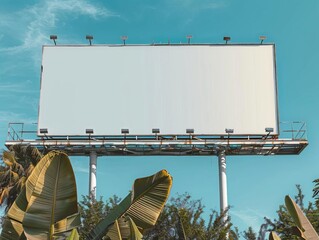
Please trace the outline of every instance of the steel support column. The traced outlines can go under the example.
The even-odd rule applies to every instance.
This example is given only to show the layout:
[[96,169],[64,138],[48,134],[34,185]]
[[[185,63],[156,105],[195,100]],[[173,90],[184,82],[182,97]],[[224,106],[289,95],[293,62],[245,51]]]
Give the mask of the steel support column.
[[[225,151],[223,150],[218,153],[219,171],[219,179],[220,197],[220,209],[221,213],[227,209],[228,208],[227,189],[227,185],[226,166],[226,158]],[[229,214],[225,214],[224,218],[223,216],[223,221],[226,222],[228,215]]]
[[91,151],[90,154],[90,163],[89,180],[89,195],[91,195],[91,197],[95,199],[96,197],[96,175],[97,157],[97,153],[95,151]]

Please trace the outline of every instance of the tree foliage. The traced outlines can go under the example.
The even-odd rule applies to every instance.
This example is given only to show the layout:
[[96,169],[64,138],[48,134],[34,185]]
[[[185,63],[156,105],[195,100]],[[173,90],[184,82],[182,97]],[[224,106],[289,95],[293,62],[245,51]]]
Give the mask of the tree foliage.
[[[266,233],[272,231],[276,232],[282,240],[290,240],[301,239],[293,234],[295,234],[295,229],[296,225],[293,219],[289,213],[285,205],[280,205],[277,211],[277,218],[273,219],[265,218],[265,222],[260,228],[258,240],[266,239]],[[300,186],[301,185],[296,185],[297,190],[297,194],[294,198],[295,201],[299,206],[302,211],[310,221],[317,233],[319,232],[319,202],[317,198],[314,203],[310,202],[308,204],[305,208],[304,197],[305,197]]]
[[[170,199],[169,203],[165,206],[155,226],[151,229],[143,233],[143,239],[148,240],[158,240],[162,239],[169,240],[179,239],[180,240],[207,239],[222,240],[226,239],[226,235],[229,231],[229,240],[235,240],[239,239],[238,229],[233,227],[229,216],[226,223],[223,222],[223,218],[226,213],[220,214],[216,211],[212,211],[207,222],[203,219],[204,207],[201,200],[193,200],[189,193],[184,193],[186,194],[178,195]],[[104,202],[102,198],[98,200],[91,199],[91,196],[83,196],[80,202],[80,210],[82,218],[82,224],[79,230],[80,238],[84,240],[91,229],[115,207],[119,204],[120,200],[116,195]]]
[[186,239],[212,239],[221,240],[226,239],[226,235],[229,231],[229,239],[232,240],[238,239],[239,235],[237,229],[232,230],[232,225],[230,217],[228,217],[226,223],[223,222],[223,218],[226,212],[220,215],[215,211],[211,212],[208,222],[206,223],[203,217],[204,207],[201,200],[193,200],[189,194],[185,193],[176,197],[173,197],[165,207],[157,223],[153,229],[144,234],[144,238],[152,240],[163,239],[171,240],[176,239],[183,239],[182,232],[180,225],[181,224],[185,233]]
[[29,145],[13,145],[9,150],[3,152],[1,157],[2,161],[0,165],[0,206],[5,206],[5,211],[7,212],[21,191],[24,186],[27,179],[39,161],[43,156],[37,149]]
[[250,227],[246,230],[248,231],[244,231],[243,234],[244,239],[249,240],[257,240],[257,238],[256,234],[253,230],[252,227]]
[[101,196],[99,200],[92,198],[92,195],[88,195],[86,196],[82,196],[82,200],[79,202],[79,206],[82,219],[82,223],[79,229],[80,240],[85,240],[90,231],[103,219],[107,216],[107,215],[114,207],[118,205],[121,200],[120,198],[115,195],[104,202],[102,197]]

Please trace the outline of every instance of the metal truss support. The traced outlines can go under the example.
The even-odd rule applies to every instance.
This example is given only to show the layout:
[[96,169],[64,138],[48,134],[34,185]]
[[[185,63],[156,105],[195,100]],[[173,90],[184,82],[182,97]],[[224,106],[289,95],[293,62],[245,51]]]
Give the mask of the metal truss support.
[[89,195],[93,198],[95,199],[96,197],[96,175],[97,159],[97,155],[96,151],[91,151],[90,154],[90,161],[89,181]]
[[[220,210],[222,214],[228,208],[227,189],[227,184],[226,165],[226,157],[225,150],[221,150],[218,154],[219,170],[219,178],[220,198]],[[223,218],[223,222],[226,222],[228,217],[228,213],[226,213]],[[226,235],[227,239],[228,239],[228,234]]]

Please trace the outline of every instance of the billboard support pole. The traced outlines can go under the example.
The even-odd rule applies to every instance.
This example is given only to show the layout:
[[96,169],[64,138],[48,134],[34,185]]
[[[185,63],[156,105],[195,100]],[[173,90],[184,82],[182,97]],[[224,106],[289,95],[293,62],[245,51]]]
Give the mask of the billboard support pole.
[[[223,149],[218,152],[219,172],[219,178],[220,198],[220,208],[221,214],[228,208],[227,189],[227,185],[226,166],[226,157],[225,150]],[[228,215],[227,213],[226,213],[223,218],[223,222],[225,223],[227,221]],[[227,234],[227,238],[228,240],[228,236]]]
[[96,198],[96,173],[97,159],[97,155],[96,151],[91,151],[90,154],[90,163],[89,181],[89,194],[92,199],[92,200]]

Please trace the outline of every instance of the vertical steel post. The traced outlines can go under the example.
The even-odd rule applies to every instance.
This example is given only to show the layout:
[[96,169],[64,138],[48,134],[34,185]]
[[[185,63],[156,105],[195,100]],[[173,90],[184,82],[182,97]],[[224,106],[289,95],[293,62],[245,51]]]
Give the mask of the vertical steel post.
[[[227,189],[227,185],[226,166],[226,157],[225,152],[226,151],[222,150],[218,153],[219,171],[219,179],[220,197],[220,209],[221,213],[227,209],[228,208]],[[223,216],[223,221],[226,222],[227,220],[228,214],[225,214],[224,218]],[[228,235],[227,238],[228,240]]]
[[89,181],[89,194],[91,197],[95,199],[96,197],[96,173],[97,159],[97,155],[96,151],[91,151],[90,154],[90,164]]

